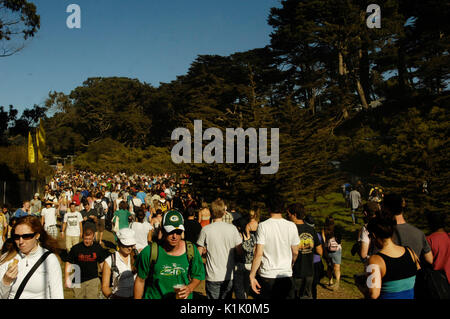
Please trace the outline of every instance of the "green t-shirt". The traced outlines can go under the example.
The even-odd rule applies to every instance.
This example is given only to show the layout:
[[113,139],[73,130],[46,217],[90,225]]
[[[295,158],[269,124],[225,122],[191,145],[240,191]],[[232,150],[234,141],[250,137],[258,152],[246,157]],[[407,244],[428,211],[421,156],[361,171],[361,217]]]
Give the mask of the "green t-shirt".
[[130,227],[129,226],[129,222],[128,219],[131,215],[131,213],[127,210],[118,210],[114,213],[114,217],[112,221],[114,224],[115,222],[115,217],[118,216],[119,218],[119,229],[126,228]]
[[[137,270],[137,274],[141,279],[146,279],[145,283],[143,299],[175,299],[175,295],[173,286],[177,284],[183,284],[188,285],[190,281],[188,275],[189,264],[187,256],[187,253],[179,256],[174,256],[168,255],[162,247],[158,245],[158,256],[157,261],[154,266],[153,275],[149,277],[151,252],[151,245],[147,245],[141,252],[136,263]],[[191,264],[191,277],[200,280],[205,280],[205,269],[200,254],[194,244],[194,257]],[[192,299],[193,295],[192,292],[187,299]]]

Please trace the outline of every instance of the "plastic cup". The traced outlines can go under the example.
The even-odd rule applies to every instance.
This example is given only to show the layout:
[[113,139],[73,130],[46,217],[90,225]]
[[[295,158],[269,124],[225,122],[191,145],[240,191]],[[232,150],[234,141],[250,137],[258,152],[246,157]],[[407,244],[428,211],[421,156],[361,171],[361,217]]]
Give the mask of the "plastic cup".
[[175,294],[175,298],[177,299],[181,299],[179,295],[179,292],[182,291],[180,290],[186,286],[182,284],[178,284],[173,286]]

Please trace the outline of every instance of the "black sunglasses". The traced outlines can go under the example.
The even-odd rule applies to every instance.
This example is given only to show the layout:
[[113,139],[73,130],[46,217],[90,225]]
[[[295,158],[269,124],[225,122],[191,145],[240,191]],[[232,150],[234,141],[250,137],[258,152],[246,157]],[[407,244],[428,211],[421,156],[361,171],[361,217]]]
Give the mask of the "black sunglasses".
[[183,230],[179,229],[177,229],[173,231],[168,234],[170,235],[174,233],[178,235],[181,235],[183,232]]
[[33,238],[37,233],[29,233],[27,234],[13,234],[12,237],[14,240],[20,240],[20,238],[23,238],[24,240],[28,240]]

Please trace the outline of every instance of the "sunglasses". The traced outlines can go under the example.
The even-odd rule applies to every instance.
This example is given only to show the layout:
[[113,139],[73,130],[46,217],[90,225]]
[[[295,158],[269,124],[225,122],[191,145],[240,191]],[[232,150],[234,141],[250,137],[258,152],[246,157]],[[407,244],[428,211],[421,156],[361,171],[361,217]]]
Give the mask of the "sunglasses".
[[178,229],[176,230],[175,230],[169,233],[169,235],[175,234],[180,235],[184,232],[182,231],[184,230]]
[[25,240],[29,240],[33,238],[37,233],[29,233],[27,234],[13,234],[12,236],[13,240],[20,240],[20,238],[23,238]]

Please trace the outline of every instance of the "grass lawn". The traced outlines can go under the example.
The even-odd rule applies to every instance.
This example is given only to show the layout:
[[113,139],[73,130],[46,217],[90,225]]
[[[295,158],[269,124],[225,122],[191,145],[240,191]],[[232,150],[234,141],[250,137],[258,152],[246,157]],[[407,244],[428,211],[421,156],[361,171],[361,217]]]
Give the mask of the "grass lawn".
[[[358,215],[358,224],[352,225],[350,209],[345,207],[345,202],[342,195],[338,193],[333,193],[323,197],[319,197],[316,202],[311,201],[304,203],[308,214],[312,214],[316,223],[315,227],[318,232],[322,229],[327,216],[332,215],[336,224],[341,226],[343,230],[342,251],[341,278],[340,288],[337,292],[331,293],[326,293],[326,298],[341,298],[343,294],[345,298],[362,298],[362,295],[354,283],[353,275],[359,273],[363,272],[363,266],[357,255],[351,256],[351,248],[357,239],[359,231],[363,224],[362,215]],[[327,279],[323,278],[321,283],[326,283]]]

